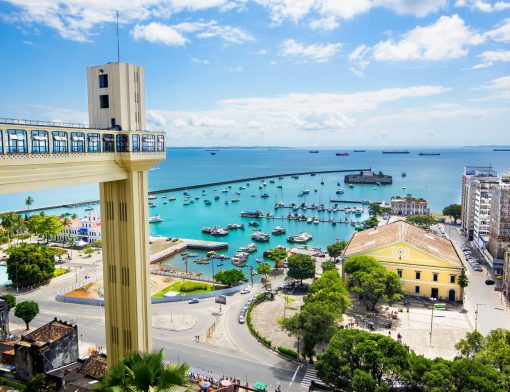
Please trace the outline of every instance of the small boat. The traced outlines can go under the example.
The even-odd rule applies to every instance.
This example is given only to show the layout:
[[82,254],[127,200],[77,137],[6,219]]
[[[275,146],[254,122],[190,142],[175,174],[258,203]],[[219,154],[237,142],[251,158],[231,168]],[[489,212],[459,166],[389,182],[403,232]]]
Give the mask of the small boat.
[[250,223],[249,221],[249,226],[256,227],[260,226],[258,225],[260,224],[256,221],[251,221]]
[[261,195],[261,198],[267,198],[270,196],[266,193],[265,193]]
[[211,205],[212,204],[211,201],[206,199],[205,201],[204,199],[204,204],[207,205]]
[[176,199],[176,197],[169,197],[168,200],[171,201],[175,201]]
[[401,177],[406,177],[406,173],[404,172],[402,172],[401,175]]
[[298,235],[289,236],[287,239],[288,242],[299,243],[305,243],[309,241],[313,238],[313,236],[307,233],[303,232]]
[[306,221],[308,222],[306,223],[312,223],[313,222],[313,218],[309,217],[309,219],[308,217]]
[[286,233],[286,229],[280,226],[276,226],[272,231],[272,234],[275,235],[279,235],[284,234]]
[[276,182],[273,180],[268,181],[272,184],[273,184]]
[[157,215],[149,217],[148,221],[150,222],[148,223],[158,223],[163,221],[165,219],[162,219],[160,215]]
[[168,196],[165,195],[161,196],[161,198],[168,198],[166,197]]
[[335,156],[349,156],[349,152],[339,152],[335,154],[337,155]]
[[148,208],[154,208],[157,206],[153,204],[152,204],[148,206],[150,207]]
[[262,260],[257,258],[256,261],[256,262],[260,264],[261,262],[262,264]]
[[317,216],[313,221],[314,224],[319,224],[320,222],[320,220]]
[[165,205],[169,203],[166,201],[163,202],[164,206]]
[[213,230],[213,228],[209,227],[204,227],[201,229],[202,233],[207,234],[211,234]]
[[285,178],[283,177],[278,177],[278,180],[282,180]]
[[184,200],[183,203],[184,206],[190,205],[190,200]]
[[214,200],[219,200],[220,198],[219,194],[218,196],[217,194],[215,197],[214,195]]
[[254,241],[261,242],[265,242],[269,241],[270,237],[269,235],[259,231],[257,231],[252,234],[251,239]]
[[309,175],[313,176],[316,176],[316,173],[312,173]]
[[216,152],[211,151],[210,154],[211,155],[216,155]]
[[226,200],[224,203],[224,204],[228,205],[230,203]]
[[223,261],[219,261],[217,264],[217,267],[220,267],[224,265],[224,262]]
[[352,184],[350,184],[348,185],[350,189],[353,189],[354,187],[354,185]]
[[212,236],[219,237],[228,235],[229,233],[228,229],[225,229],[221,227],[220,227],[213,229],[211,233]]
[[285,207],[285,203],[282,201],[275,203],[275,207],[274,208],[276,209]]
[[406,186],[402,186],[402,189],[406,189]]
[[336,194],[343,194],[344,192],[344,190],[340,188],[339,187],[336,191]]
[[263,212],[259,210],[255,210],[257,211],[242,211],[240,214],[241,217],[246,217],[259,218],[264,216]]
[[85,211],[92,211],[95,209],[92,207],[89,207],[85,208]]
[[226,193],[230,191],[226,188],[222,190],[222,193]]
[[148,195],[148,200],[156,200],[157,198],[157,196],[150,195],[149,197]]
[[241,200],[238,198],[234,198],[236,199],[232,199],[231,202],[236,203],[234,202],[238,202]]
[[282,189],[282,185],[277,185],[277,188]]

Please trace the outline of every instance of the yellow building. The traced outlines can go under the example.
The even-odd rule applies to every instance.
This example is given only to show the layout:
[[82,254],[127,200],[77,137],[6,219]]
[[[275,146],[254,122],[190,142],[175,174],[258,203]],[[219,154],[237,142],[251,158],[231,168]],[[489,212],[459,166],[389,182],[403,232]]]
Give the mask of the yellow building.
[[462,295],[458,280],[460,274],[463,268],[462,262],[451,241],[427,232],[403,221],[398,221],[393,223],[354,234],[352,238],[344,252],[344,256],[364,255],[373,257],[381,263],[385,268],[398,274],[403,284],[405,294],[436,298],[440,300],[459,301]]

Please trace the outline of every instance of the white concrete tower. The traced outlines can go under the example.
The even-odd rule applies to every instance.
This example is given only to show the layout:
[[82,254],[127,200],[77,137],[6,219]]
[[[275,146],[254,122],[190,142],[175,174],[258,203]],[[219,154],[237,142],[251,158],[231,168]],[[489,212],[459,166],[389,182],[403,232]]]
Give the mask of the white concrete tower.
[[143,67],[121,62],[116,62],[89,67],[87,69],[89,122],[92,126],[104,128],[112,128],[119,127],[123,130],[139,131],[146,129],[145,97],[144,92],[144,72]]

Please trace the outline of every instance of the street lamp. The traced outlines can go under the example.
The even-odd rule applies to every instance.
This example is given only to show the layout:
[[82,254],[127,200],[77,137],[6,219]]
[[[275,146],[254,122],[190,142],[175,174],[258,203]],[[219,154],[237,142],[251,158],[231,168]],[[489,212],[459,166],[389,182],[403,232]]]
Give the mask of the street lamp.
[[431,313],[431,318],[430,331],[430,335],[429,344],[432,345],[432,336],[433,326],[434,308],[434,304],[436,300],[436,298],[430,298],[432,302]]
[[487,304],[476,304],[475,319],[475,329],[473,330],[477,331],[478,323],[478,311],[479,313],[478,307],[480,306],[484,306]]
[[246,267],[250,269],[250,273],[251,285],[253,288],[253,267],[249,265]]

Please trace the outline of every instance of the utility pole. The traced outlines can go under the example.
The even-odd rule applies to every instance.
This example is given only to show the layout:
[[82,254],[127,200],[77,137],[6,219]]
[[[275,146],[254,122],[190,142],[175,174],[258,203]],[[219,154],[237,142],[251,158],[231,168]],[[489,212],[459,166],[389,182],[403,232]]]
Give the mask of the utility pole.
[[430,333],[430,335],[429,344],[432,345],[432,338],[433,324],[434,310],[435,298],[431,298],[432,302],[431,313]]
[[483,306],[487,304],[476,304],[475,319],[475,331],[477,331],[478,323],[478,317],[479,309],[478,311],[479,306]]

